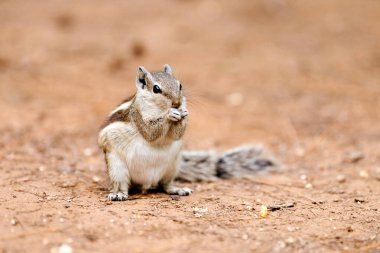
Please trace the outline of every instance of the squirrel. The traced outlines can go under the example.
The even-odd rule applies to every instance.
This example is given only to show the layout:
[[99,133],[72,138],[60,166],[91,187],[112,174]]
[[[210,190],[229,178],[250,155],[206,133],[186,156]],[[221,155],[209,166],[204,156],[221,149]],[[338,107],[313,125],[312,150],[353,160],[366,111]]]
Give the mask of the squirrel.
[[173,185],[175,179],[192,182],[197,181],[210,181],[220,178],[240,177],[247,174],[251,174],[276,165],[276,163],[261,146],[242,146],[228,151],[219,157],[212,151],[186,151],[181,154],[182,138],[187,127],[189,114],[186,103],[186,99],[181,82],[174,77],[170,66],[165,63],[163,71],[150,72],[142,66],[138,67],[136,82],[136,94],[125,100],[115,109],[110,113],[100,129],[98,140],[98,145],[104,152],[107,169],[111,184],[111,191],[108,195],[108,200],[115,201],[123,201],[128,199],[128,193],[131,187],[138,187],[144,192],[150,189],[160,187],[167,193],[184,196],[192,194],[192,190],[188,188],[180,188]]
[[190,195],[193,191],[188,188],[179,188],[173,185],[173,181],[178,171],[183,137],[188,123],[188,112],[181,82],[174,77],[170,66],[165,63],[163,71],[150,72],[141,65],[138,69],[136,80],[136,94],[125,101],[109,114],[99,133],[98,144],[104,150],[109,177],[113,188],[107,198],[112,201],[122,201],[127,199],[129,189],[133,186],[139,186],[144,192],[152,188],[162,187],[167,194]]

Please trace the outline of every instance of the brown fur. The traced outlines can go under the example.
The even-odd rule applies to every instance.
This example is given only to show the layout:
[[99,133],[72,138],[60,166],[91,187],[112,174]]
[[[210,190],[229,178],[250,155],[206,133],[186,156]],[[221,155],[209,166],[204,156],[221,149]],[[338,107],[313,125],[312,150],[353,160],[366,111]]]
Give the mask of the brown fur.
[[152,142],[156,140],[160,137],[164,135],[164,130],[165,118],[161,117],[145,122],[142,117],[141,114],[135,106],[131,105],[131,117],[141,135],[149,142]]
[[[133,121],[141,135],[149,142],[153,142],[163,136],[166,135],[172,139],[177,140],[181,139],[186,129],[187,121],[187,117],[177,122],[168,122],[165,117],[160,117],[146,121],[143,118],[137,106],[133,105],[137,95],[135,94],[123,100],[119,105],[120,106],[125,103],[132,101],[131,105],[126,109],[120,109],[108,116],[107,118],[101,126],[100,130],[103,129],[114,122],[129,122]],[[162,71],[150,72],[152,78],[157,82],[161,84],[162,94],[156,94],[159,96],[164,96],[170,100],[172,108],[180,108],[181,104],[181,91],[179,88],[179,83],[168,73]],[[164,108],[167,107],[167,100],[157,100],[156,106]],[[150,79],[147,79],[146,86],[148,89],[152,89],[152,84]]]
[[119,110],[114,113],[107,118],[101,126],[100,130],[106,127],[110,124],[114,122],[120,121],[124,122],[128,122],[129,120],[129,116],[130,110],[129,108],[125,110]]
[[186,117],[181,120],[177,122],[172,122],[168,132],[168,136],[175,140],[178,140],[182,138],[185,132],[188,120],[188,117]]
[[153,79],[160,83],[162,88],[164,87],[166,88],[162,90],[162,95],[166,97],[171,100],[173,104],[173,108],[179,108],[181,104],[181,92],[179,88],[179,84],[175,80],[173,83],[173,77],[169,74],[164,72],[158,71],[155,72],[151,72]]
[[[126,108],[128,109],[120,110],[119,110],[108,116],[106,120],[103,123],[100,128],[100,130],[106,127],[110,124],[114,122],[120,121],[125,122],[129,122],[130,120],[129,116],[130,112],[130,108]],[[123,100],[123,102],[119,104],[119,106],[132,100],[134,100],[135,96],[136,95],[133,95]]]

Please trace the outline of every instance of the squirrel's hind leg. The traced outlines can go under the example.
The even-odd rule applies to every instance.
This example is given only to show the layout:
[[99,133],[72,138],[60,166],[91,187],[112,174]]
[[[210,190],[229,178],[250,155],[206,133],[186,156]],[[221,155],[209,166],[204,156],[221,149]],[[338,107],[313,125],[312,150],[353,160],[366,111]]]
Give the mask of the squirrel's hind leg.
[[190,195],[192,192],[192,190],[191,189],[186,187],[182,188],[174,186],[171,182],[170,184],[163,185],[163,188],[165,192],[171,195],[175,195],[186,196]]
[[186,187],[184,188],[177,187],[173,185],[173,182],[176,176],[179,166],[180,158],[179,154],[176,159],[174,161],[172,166],[170,166],[160,183],[160,186],[161,184],[163,190],[168,194],[173,195],[187,196],[191,194],[192,190],[191,189]]
[[170,178],[164,179],[161,183],[162,188],[167,194],[174,195],[187,196],[191,194],[192,192],[193,191],[189,188],[182,188],[174,186],[173,183],[175,175],[175,174]]
[[122,201],[127,200],[128,196],[128,192],[130,184],[129,173],[125,160],[124,161],[121,155],[114,151],[106,152],[106,161],[108,169],[108,173],[111,181],[112,187],[111,191],[108,195],[108,200],[113,201]]

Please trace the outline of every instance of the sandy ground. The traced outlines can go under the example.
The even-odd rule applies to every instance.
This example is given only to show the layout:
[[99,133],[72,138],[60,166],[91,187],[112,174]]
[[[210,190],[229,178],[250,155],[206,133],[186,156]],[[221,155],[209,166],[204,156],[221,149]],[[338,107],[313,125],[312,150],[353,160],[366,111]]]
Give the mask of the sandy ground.
[[[342,252],[380,252],[380,18],[380,2],[374,1],[198,1],[29,1],[2,0],[0,7],[0,252],[59,252],[60,245],[68,245],[75,252]],[[106,114],[125,97],[133,93],[136,68],[140,64],[152,70],[161,68],[164,63],[171,63],[177,77],[182,80],[190,101],[190,125],[185,137],[186,149],[215,149],[220,151],[245,143],[261,143],[268,147],[284,165],[282,169],[249,178],[197,183],[178,183],[195,189],[190,197],[173,198],[162,193],[136,194],[129,201],[113,203],[106,201],[108,183],[103,158],[96,145],[97,131]],[[270,212],[266,219],[259,216],[261,205],[294,202],[296,206]]]

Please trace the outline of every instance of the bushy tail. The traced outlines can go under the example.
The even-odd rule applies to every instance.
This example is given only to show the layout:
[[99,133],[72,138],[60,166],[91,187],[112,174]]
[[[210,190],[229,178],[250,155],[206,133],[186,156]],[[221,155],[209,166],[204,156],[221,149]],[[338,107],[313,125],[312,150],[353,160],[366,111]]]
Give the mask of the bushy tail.
[[184,151],[182,154],[182,159],[180,169],[176,179],[190,182],[197,181],[212,181],[220,178],[225,179],[233,177],[239,177],[259,172],[271,168],[273,168],[279,165],[278,163],[269,152],[260,145],[245,145],[227,151],[219,156],[214,150],[204,151]]

